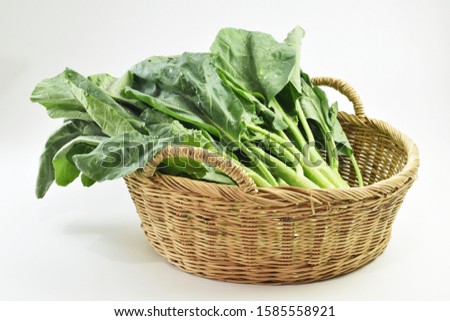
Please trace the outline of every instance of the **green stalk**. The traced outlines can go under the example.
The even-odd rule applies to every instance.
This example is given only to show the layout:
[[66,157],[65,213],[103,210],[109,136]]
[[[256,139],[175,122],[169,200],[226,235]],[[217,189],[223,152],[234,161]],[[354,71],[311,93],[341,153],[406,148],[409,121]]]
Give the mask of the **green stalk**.
[[282,116],[284,121],[288,126],[289,131],[294,135],[294,139],[295,139],[294,143],[299,150],[303,150],[302,149],[306,144],[307,143],[302,134],[298,128],[297,124],[295,124],[291,117],[290,117],[286,114],[281,106],[276,99],[273,99],[269,104],[275,108]]
[[[308,146],[307,154],[307,158],[311,163],[315,163],[320,162],[314,168],[322,174],[325,178],[330,183],[331,187],[344,188],[349,186],[342,178],[337,171],[333,171],[326,163],[322,158],[319,152],[314,148],[310,148],[298,127],[292,120],[284,111],[283,109],[274,98],[271,102],[273,107],[277,109],[282,115],[284,120],[287,124],[291,133],[293,134],[294,138],[294,144],[298,149],[302,150],[304,146]],[[305,172],[314,173],[311,169],[312,167],[307,165],[303,163],[302,165]]]
[[[338,160],[337,152],[335,143],[331,136],[327,138],[324,134],[326,145],[329,165],[332,169],[337,171],[339,165]],[[302,126],[306,133],[309,145],[307,146],[315,146],[315,139],[302,109],[298,98],[295,103],[297,113],[299,117]],[[318,161],[319,159],[317,156],[314,152],[314,156]]]
[[254,171],[247,167],[236,161],[237,164],[242,167],[249,177],[255,182],[256,186],[261,187],[271,187],[272,185],[266,180]]
[[300,120],[301,124],[305,131],[308,141],[308,142],[314,146],[315,140],[312,132],[302,109],[298,98],[295,102],[295,107]]
[[[295,164],[294,168],[298,175],[304,175],[304,172],[302,167],[298,161],[295,157],[293,154],[293,156],[297,161],[297,162],[293,164]],[[285,139],[286,142],[291,140],[287,137],[287,135],[282,131],[277,134],[284,139]]]
[[284,153],[285,157],[289,159],[292,155],[295,157],[303,169],[306,176],[318,186],[324,188],[332,188],[337,187],[329,181],[318,169],[318,167],[311,167],[306,164],[303,159],[303,155],[298,151],[296,147],[288,144],[286,147],[286,140],[281,137],[262,128],[258,126],[252,124],[248,124],[247,127],[257,133],[259,133],[267,137],[271,141],[275,142],[279,147],[280,151]]
[[[209,132],[204,129],[201,130],[204,137],[208,140],[211,145],[210,148],[206,148],[209,149],[210,149],[216,152],[216,153],[223,152],[223,150],[219,144],[217,144],[217,143],[210,134]],[[201,146],[199,147],[205,148],[205,146]]]
[[[302,167],[294,154],[293,154],[289,151],[275,142],[269,140],[268,143],[264,142],[264,143],[269,146],[265,146],[269,151],[270,155],[274,154],[276,157],[282,160],[286,160],[293,166],[289,166],[291,167],[296,171],[298,175],[300,175],[304,176],[304,173]],[[280,136],[287,141],[289,141],[289,138],[283,133],[285,132],[279,132]]]
[[333,170],[337,171],[339,166],[339,162],[338,158],[337,149],[334,141],[331,136],[331,138],[329,139],[325,139],[327,152],[328,157],[329,165]]
[[354,154],[352,153],[351,152],[350,159],[351,161],[355,171],[358,181],[358,185],[363,188],[364,184],[360,170],[355,158]]
[[[202,130],[204,136],[209,140],[212,145],[210,149],[214,152],[220,154],[224,157],[226,157],[232,162],[242,168],[247,174],[255,183],[259,187],[270,187],[272,186],[269,182],[256,172],[240,163],[239,161],[232,157],[232,152],[224,150],[220,145],[216,144],[214,140],[210,134],[206,130]],[[200,146],[203,148],[206,146]]]
[[244,144],[240,144],[240,148],[252,161],[261,174],[264,179],[272,186],[278,186],[278,184],[276,180],[271,173],[263,163],[258,159],[254,159],[253,154]]
[[[324,136],[327,147],[328,163],[332,170],[340,176],[341,175],[337,172],[339,164],[336,146],[334,141],[332,137],[326,138],[328,137]],[[309,146],[315,146],[315,139],[312,132],[302,108],[301,107],[299,99],[297,99],[295,103],[296,110],[300,120],[302,126],[307,136]],[[336,178],[335,175],[331,174],[328,170],[324,168],[324,174],[327,178],[334,179]],[[314,147],[314,151],[312,156],[317,160],[322,160],[320,155]],[[347,183],[342,180],[337,179],[340,181],[337,187],[343,187],[339,186],[344,182],[346,186]]]
[[249,149],[259,157],[265,159],[270,166],[270,170],[272,171],[275,176],[279,177],[291,186],[294,186],[309,189],[320,188],[310,180],[304,176],[299,176],[293,169],[289,167],[278,159],[268,154],[260,148],[251,143],[248,143]]

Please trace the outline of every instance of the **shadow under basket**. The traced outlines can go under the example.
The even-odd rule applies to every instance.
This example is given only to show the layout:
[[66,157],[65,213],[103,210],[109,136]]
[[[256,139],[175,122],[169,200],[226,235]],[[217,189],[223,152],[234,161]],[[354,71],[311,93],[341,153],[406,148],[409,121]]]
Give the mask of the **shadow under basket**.
[[[124,177],[142,223],[142,227],[153,248],[168,261],[182,270],[200,276],[223,281],[254,284],[285,284],[306,283],[330,278],[350,272],[368,263],[382,253],[390,240],[392,225],[406,193],[416,179],[419,163],[417,147],[409,138],[383,121],[371,119],[365,116],[361,101],[352,87],[340,80],[322,77],[313,79],[314,85],[325,85],[336,89],[349,98],[355,109],[355,115],[339,112],[339,119],[351,143],[364,180],[364,187],[357,187],[357,178],[349,161],[342,159],[340,163],[340,174],[353,187],[342,189],[325,189],[309,190],[293,187],[256,188],[252,180],[236,166],[224,158],[203,149],[183,146],[170,146],[163,150],[142,170]],[[155,173],[156,166],[164,159],[177,156],[188,157],[209,163],[231,177],[239,186],[223,185]]]

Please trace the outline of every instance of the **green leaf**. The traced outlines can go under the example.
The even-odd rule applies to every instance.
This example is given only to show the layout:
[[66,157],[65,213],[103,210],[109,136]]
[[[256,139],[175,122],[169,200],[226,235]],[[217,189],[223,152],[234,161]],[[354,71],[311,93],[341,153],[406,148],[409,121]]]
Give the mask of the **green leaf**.
[[207,164],[190,159],[184,158],[170,158],[161,163],[158,167],[158,171],[164,174],[176,176],[182,176],[194,179],[201,180],[218,183],[220,184],[235,185],[234,181],[227,176],[221,173],[217,170]]
[[92,186],[95,182],[95,180],[94,180],[82,173],[81,176],[81,181],[84,187],[88,187]]
[[208,171],[204,176],[197,178],[207,181],[221,184],[232,185],[236,185],[236,183],[231,179],[227,176],[215,170],[211,167],[208,167]]
[[121,106],[103,90],[98,87],[92,82],[83,76],[70,69],[64,71],[64,78],[72,94],[76,99],[85,109],[89,115],[100,127],[108,136],[113,136],[128,132],[133,132],[139,130],[145,133],[145,128],[135,115]]
[[47,108],[47,112],[49,117],[54,119],[58,118],[71,119],[71,120],[76,119],[88,121],[92,121],[92,118],[84,111],[80,111],[76,109],[72,109],[68,107],[54,106]]
[[344,131],[340,123],[337,119],[338,109],[337,102],[333,103],[330,108],[325,92],[318,87],[312,85],[307,75],[302,72],[302,84],[303,92],[300,103],[305,113],[306,118],[315,122],[316,126],[320,131],[320,135],[316,132],[315,137],[317,134],[318,141],[322,143],[326,146],[331,143],[326,141],[331,138],[334,142],[334,145],[340,147],[338,151],[341,154],[349,156],[353,153],[352,148]]
[[99,74],[88,76],[89,81],[90,80],[97,86],[106,92],[117,102],[123,104],[127,104],[136,107],[141,110],[144,110],[148,107],[140,101],[136,99],[131,99],[125,96],[124,92],[125,88],[131,85],[132,81],[132,74],[127,71],[122,77],[116,78],[108,74]]
[[111,86],[111,85],[118,79],[106,73],[99,73],[101,74],[96,74],[88,76],[87,79],[88,79],[95,85],[101,89],[107,92]]
[[117,79],[117,78],[108,74],[102,73],[104,74],[99,74],[91,75],[87,77],[92,83],[101,89],[105,91],[109,91],[108,90],[111,86]]
[[84,108],[79,102],[72,94],[66,82],[64,73],[61,73],[56,76],[48,79],[45,79],[37,84],[31,95],[30,99],[32,102],[36,102],[46,107],[52,107],[56,106],[65,107],[69,107],[75,110],[84,111]]
[[108,139],[99,144],[93,151],[88,154],[75,155],[73,158],[76,167],[86,175],[98,182],[106,180],[110,180],[125,176],[139,169],[144,167],[146,163],[165,147],[171,144],[195,146],[199,144],[202,135],[200,131],[190,130],[183,127],[177,121],[170,124],[154,124],[150,129],[151,135],[144,135],[137,132],[125,133]]
[[36,186],[36,196],[40,198],[44,197],[46,193],[55,179],[55,175],[52,161],[59,149],[77,137],[83,135],[90,135],[96,133],[101,133],[100,129],[93,123],[77,120],[75,120],[66,122],[56,131],[49,137],[45,145],[45,147],[40,157],[40,161]]
[[301,69],[300,66],[300,58],[301,56],[300,51],[302,39],[304,36],[304,30],[298,26],[290,32],[284,42],[289,46],[295,51],[295,63],[292,69],[290,74],[289,81],[299,94],[300,94],[302,90],[300,74]]
[[203,163],[191,159],[185,158],[175,157],[177,158],[171,158],[167,159],[158,166],[158,171],[159,171],[165,174],[172,175],[179,175],[191,177],[198,179],[204,177],[208,171]]
[[[165,174],[186,176],[197,179],[201,179],[208,175],[211,179],[215,178],[223,182],[227,180],[222,178],[224,177],[216,176],[211,172],[215,172],[208,165],[191,159],[181,158],[172,158],[163,162],[158,168],[158,170]],[[140,115],[140,119],[144,121],[150,133],[157,132],[159,126],[168,126],[171,132],[177,134],[183,134],[187,129],[172,117],[157,110],[152,108],[148,108]],[[193,146],[209,149],[215,152],[223,152],[222,148],[204,131],[202,131],[202,135],[199,142],[194,142]]]
[[261,124],[266,123],[266,125],[270,125],[276,130],[281,131],[287,128],[287,124],[283,120],[282,115],[276,110],[271,109],[266,106],[259,101],[253,94],[238,86],[233,80],[228,78],[219,71],[219,73],[224,84],[230,88],[240,97],[241,97],[241,101],[245,111],[244,115],[245,119],[251,121],[256,124]]
[[[181,158],[171,158],[162,162],[158,168],[159,171],[165,174],[172,175],[178,175],[185,176],[197,179],[201,179],[212,170],[208,169],[208,165],[191,159]],[[172,117],[153,108],[148,108],[140,114],[140,119],[145,123],[151,134],[158,131],[158,126],[166,126],[170,129],[171,133],[182,134],[187,130],[183,125]],[[203,131],[202,132],[199,142],[194,142],[193,146],[209,149],[215,152],[221,151],[221,146],[217,144],[207,132]]]
[[64,74],[62,73],[52,78],[46,79],[38,83],[32,93],[30,98],[32,102],[37,102],[46,108],[49,116],[52,118],[79,119],[89,121],[91,120],[90,116],[87,114],[85,109],[72,94],[72,93],[64,78]]
[[131,70],[133,77],[133,85],[125,91],[127,96],[141,100],[156,109],[177,119],[191,124],[227,141],[238,141],[245,125],[242,118],[243,112],[243,106],[232,90],[224,86],[219,75],[211,62],[208,54],[186,53],[180,56],[172,57],[154,57],[135,65]]
[[279,94],[277,98],[286,113],[292,117],[296,116],[298,114],[298,110],[296,108],[296,101],[300,96],[302,92],[302,86],[300,74],[301,73],[300,62],[300,54],[301,42],[304,35],[304,31],[300,27],[296,27],[289,33],[284,43],[290,47],[295,53],[295,63],[293,67],[289,76],[289,81]]
[[328,110],[324,111],[323,107],[322,102],[320,98],[313,89],[313,88],[306,84],[306,82],[303,82],[303,93],[300,99],[300,104],[306,118],[315,121],[322,132],[324,134],[331,131],[328,118],[329,112]]
[[259,32],[253,32],[240,29],[226,28],[219,31],[211,47],[211,52],[214,56],[214,63],[228,78],[232,79],[241,88],[253,93],[258,93],[264,96],[267,102],[272,99],[283,89],[290,79],[292,71],[296,63],[296,51],[288,43],[278,43],[271,35]]
[[75,165],[72,158],[76,155],[87,154],[96,148],[99,144],[107,139],[107,137],[97,136],[79,136],[68,143],[58,151],[53,160],[53,164],[55,175],[55,182],[61,186],[67,186],[79,176],[80,170]]
[[[294,29],[291,33],[288,41],[280,44],[267,34],[237,29],[227,28],[220,31],[211,47],[211,51],[214,55],[214,62],[226,84],[239,95],[244,97],[255,104],[257,113],[264,121],[265,125],[277,131],[283,131],[288,127],[280,111],[262,103],[261,100],[267,104],[277,95],[286,90],[288,82],[292,80],[295,68],[299,68],[298,59],[299,48],[295,48],[293,42],[295,36],[304,32],[299,28]],[[296,114],[294,106],[290,115]]]
[[176,119],[164,113],[163,113],[156,109],[152,108],[148,108],[140,114],[139,119],[145,123],[146,127],[156,124],[170,124]]

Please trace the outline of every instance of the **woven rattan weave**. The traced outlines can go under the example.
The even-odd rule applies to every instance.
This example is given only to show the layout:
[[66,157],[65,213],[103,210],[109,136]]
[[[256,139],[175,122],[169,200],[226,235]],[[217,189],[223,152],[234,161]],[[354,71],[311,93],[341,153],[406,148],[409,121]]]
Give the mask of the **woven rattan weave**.
[[[393,222],[406,193],[416,179],[419,163],[417,147],[409,138],[383,121],[371,119],[365,116],[362,103],[355,91],[343,81],[331,78],[313,78],[313,84],[333,87],[349,98],[355,109],[355,116],[340,111],[339,119],[353,147],[366,186],[357,188],[357,180],[351,164],[343,159],[340,163],[340,174],[353,187],[344,189],[325,189],[309,190],[292,187],[257,188],[241,169],[217,155],[198,148],[174,146],[168,147],[155,157],[143,170],[129,175],[125,179],[148,239],[156,251],[170,262],[182,270],[205,277],[224,281],[257,284],[286,284],[305,283],[329,278],[350,272],[366,264],[383,252],[389,242]],[[188,157],[207,162],[220,169],[234,180],[239,186],[224,185],[159,174],[154,170],[163,159],[175,156]]]

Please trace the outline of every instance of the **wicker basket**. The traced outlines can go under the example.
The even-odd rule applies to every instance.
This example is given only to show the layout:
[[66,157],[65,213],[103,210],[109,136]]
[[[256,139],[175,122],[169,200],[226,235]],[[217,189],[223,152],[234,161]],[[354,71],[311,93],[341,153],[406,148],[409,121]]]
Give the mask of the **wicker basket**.
[[[158,154],[143,170],[127,176],[125,180],[142,222],[142,226],[149,241],[157,252],[180,269],[203,277],[232,282],[259,284],[284,284],[305,283],[330,278],[350,272],[366,264],[383,252],[389,241],[393,222],[406,193],[416,179],[419,163],[417,147],[409,138],[383,121],[366,118],[360,99],[352,87],[340,80],[329,78],[313,78],[313,84],[333,87],[349,98],[354,106],[356,116],[340,112],[339,119],[352,145],[366,186],[341,189],[327,189],[309,190],[292,187],[257,188],[247,175],[234,165],[217,155],[202,149],[187,147],[168,147]],[[239,186],[222,185],[155,173],[156,166],[165,158],[175,156],[188,157],[206,162],[218,168],[231,177]],[[347,162],[341,161],[340,174],[353,186],[358,186],[352,166]]]

